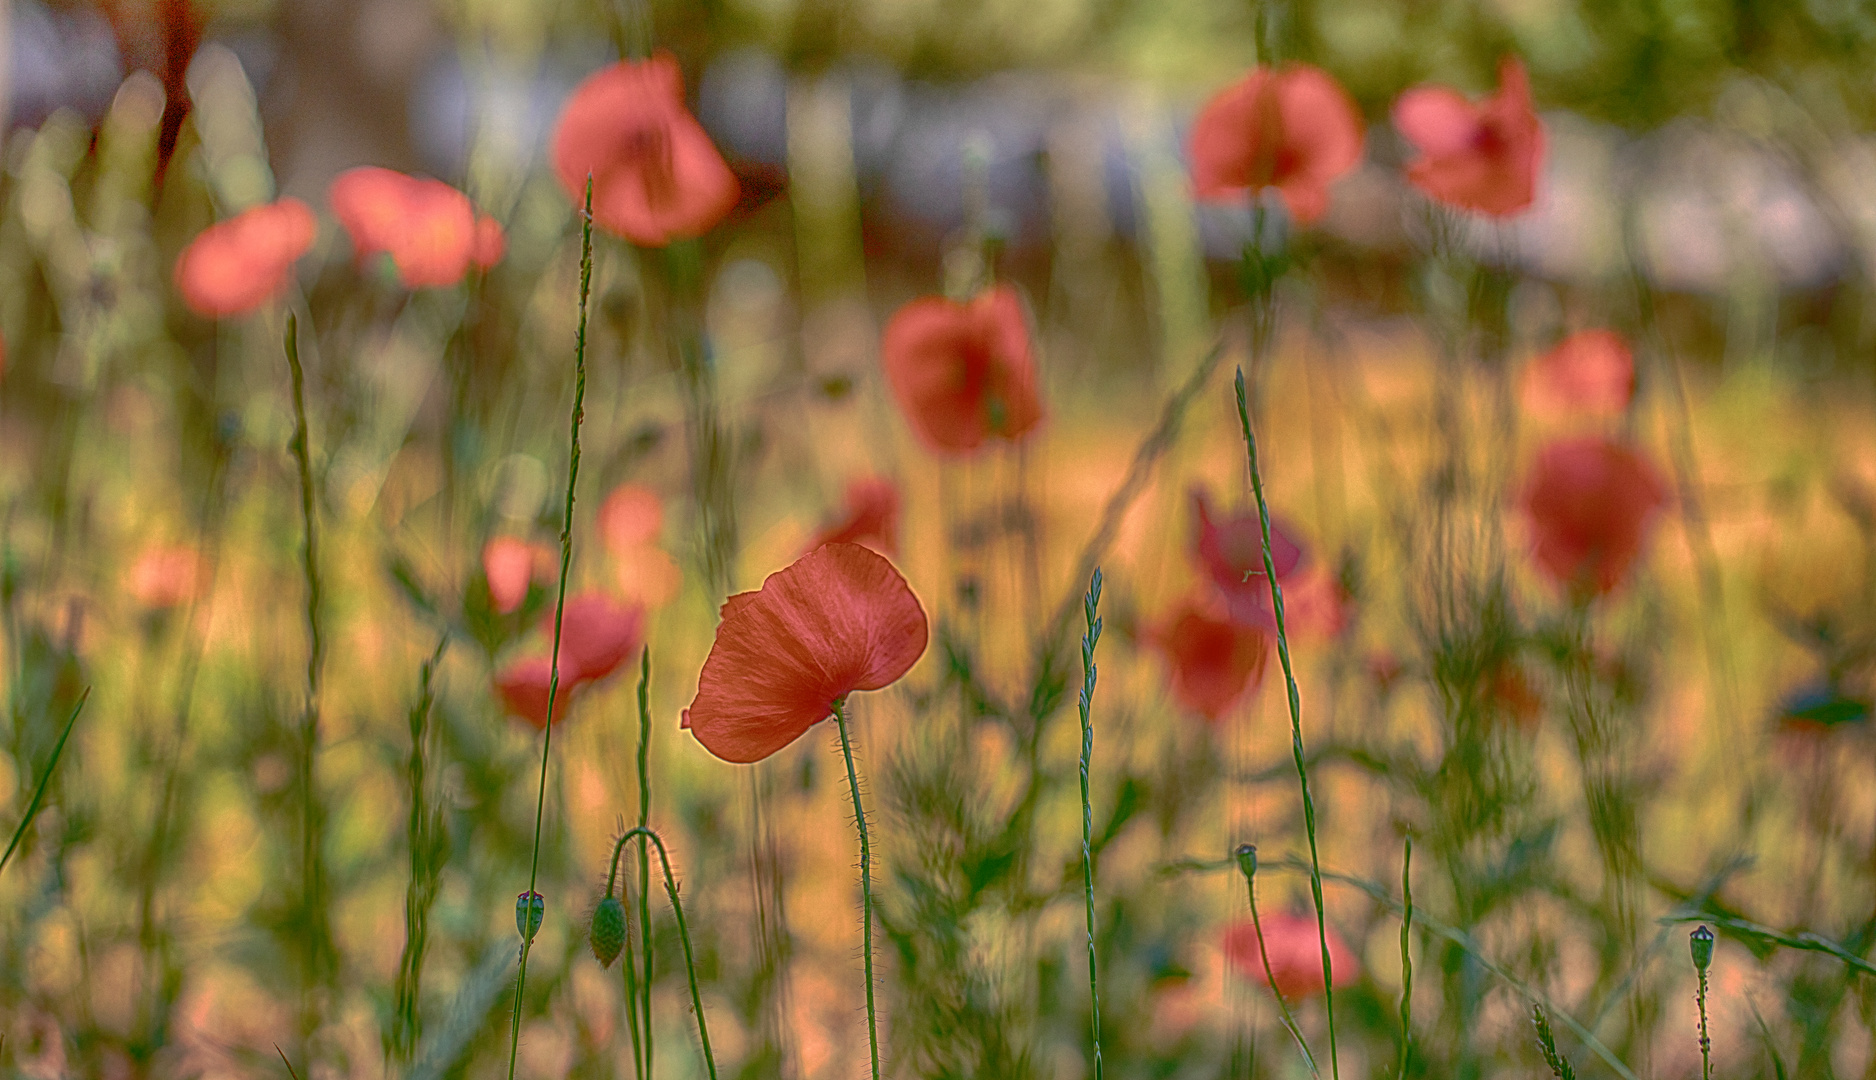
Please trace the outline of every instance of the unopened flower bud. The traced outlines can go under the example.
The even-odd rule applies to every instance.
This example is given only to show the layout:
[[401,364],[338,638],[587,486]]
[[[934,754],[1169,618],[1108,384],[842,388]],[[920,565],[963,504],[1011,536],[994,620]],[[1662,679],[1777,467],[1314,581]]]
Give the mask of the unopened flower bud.
[[609,968],[622,952],[626,931],[626,916],[621,900],[609,894],[595,908],[589,931],[589,944],[595,957],[603,967]]
[[1711,963],[1715,940],[1715,936],[1707,926],[1701,925],[1690,934],[1690,949],[1693,961],[1697,971],[1705,972]]
[[531,890],[517,895],[516,906],[516,921],[517,929],[525,943],[531,943],[541,926],[544,916],[544,897],[537,892]]
[[1234,849],[1232,854],[1236,860],[1241,871],[1247,878],[1253,877],[1257,867],[1257,855],[1255,845],[1248,843],[1242,843]]

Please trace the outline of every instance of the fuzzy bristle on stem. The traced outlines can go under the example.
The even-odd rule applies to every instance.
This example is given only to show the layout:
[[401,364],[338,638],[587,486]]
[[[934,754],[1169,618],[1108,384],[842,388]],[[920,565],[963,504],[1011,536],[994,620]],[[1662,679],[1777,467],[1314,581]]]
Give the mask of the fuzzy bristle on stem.
[[[524,896],[536,897],[547,772],[560,673],[558,662],[561,646],[567,587],[572,548],[572,527],[580,451],[580,434],[586,378],[585,356],[587,340],[587,321],[592,273],[592,214],[593,176],[588,175],[581,217],[581,250],[578,322],[575,351],[575,394],[570,416],[570,451],[561,543],[561,553],[550,659],[550,675],[546,721],[543,727],[543,741],[528,891]],[[507,1078],[514,1080],[528,959],[533,935],[523,933],[511,1027],[511,1043]]]

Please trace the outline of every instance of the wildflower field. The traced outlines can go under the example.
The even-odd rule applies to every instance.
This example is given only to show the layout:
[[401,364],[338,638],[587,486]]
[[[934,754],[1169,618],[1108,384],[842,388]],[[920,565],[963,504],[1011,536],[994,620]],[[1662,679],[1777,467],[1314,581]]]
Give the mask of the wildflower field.
[[1425,1080],[1876,1077],[1876,10],[1819,0],[0,0],[0,1077]]

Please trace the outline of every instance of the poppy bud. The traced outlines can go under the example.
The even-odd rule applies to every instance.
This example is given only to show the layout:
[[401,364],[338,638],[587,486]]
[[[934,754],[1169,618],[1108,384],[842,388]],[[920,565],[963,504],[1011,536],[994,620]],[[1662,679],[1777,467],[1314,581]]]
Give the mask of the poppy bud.
[[517,895],[516,908],[516,923],[518,932],[525,942],[530,944],[541,927],[544,915],[544,897],[537,892],[531,890]]
[[1698,971],[1704,973],[1710,966],[1714,946],[1715,936],[1707,926],[1701,925],[1690,934],[1690,949],[1694,965]]
[[1248,878],[1254,877],[1257,865],[1257,858],[1255,845],[1248,843],[1242,843],[1233,850],[1233,854],[1242,873]]
[[589,932],[589,944],[595,957],[603,967],[609,968],[616,960],[622,951],[626,932],[626,918],[623,906],[619,899],[609,894],[599,904],[593,915]]

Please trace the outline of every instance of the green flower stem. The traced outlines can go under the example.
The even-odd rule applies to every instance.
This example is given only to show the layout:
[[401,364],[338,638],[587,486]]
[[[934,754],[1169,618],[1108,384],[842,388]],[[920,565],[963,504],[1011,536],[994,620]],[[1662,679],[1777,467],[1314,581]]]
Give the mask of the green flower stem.
[[1309,786],[1305,750],[1300,721],[1300,698],[1287,639],[1284,603],[1273,560],[1270,519],[1258,464],[1256,444],[1247,409],[1244,375],[1240,367],[1235,378],[1236,401],[1247,452],[1250,477],[1259,512],[1263,563],[1272,598],[1279,655],[1285,679],[1288,708],[1291,721],[1293,757],[1299,780],[1311,861],[1311,887],[1317,921],[1324,987],[1332,1076],[1340,1080],[1333,1001],[1333,972],[1327,937],[1315,809]]
[[1259,954],[1269,988],[1279,1007],[1281,1022],[1296,1044],[1312,1077],[1320,1077],[1319,1068],[1281,991],[1277,985],[1267,951],[1256,901],[1254,880],[1257,864],[1255,845],[1241,844],[1233,853],[1238,867],[1245,881],[1253,926],[1257,936]]
[[861,800],[845,709],[845,700],[833,702],[832,709],[836,721],[852,797],[860,848],[860,868],[863,904],[863,950],[871,1073],[873,1080],[880,1080],[880,1071],[874,979],[872,936],[873,908],[871,881],[871,855],[867,823]]
[[1079,775],[1082,806],[1084,890],[1086,905],[1087,949],[1089,977],[1093,1056],[1095,1080],[1104,1080],[1104,1071],[1101,1044],[1100,1008],[1096,954],[1096,923],[1092,858],[1092,828],[1089,774],[1093,743],[1091,703],[1097,677],[1093,656],[1102,628],[1102,621],[1097,614],[1102,582],[1102,571],[1097,567],[1093,572],[1084,607],[1087,630],[1082,640],[1084,680],[1079,699],[1079,711],[1082,728],[1082,738]]
[[1411,1023],[1411,1010],[1413,983],[1413,969],[1410,949],[1413,913],[1410,872],[1413,846],[1411,836],[1404,838],[1402,873],[1403,915],[1400,936],[1400,951],[1402,971],[1402,988],[1399,1014],[1401,1031],[1399,1066],[1397,1072],[1398,1080],[1406,1080],[1412,1046]]
[[[546,721],[544,731],[528,894],[536,893],[546,782],[560,672],[558,666],[572,547],[571,538],[577,476],[580,460],[580,428],[583,418],[583,401],[586,381],[585,356],[587,337],[587,322],[592,272],[592,177],[589,172],[581,218],[581,261],[578,323],[575,354],[576,376],[574,399],[570,419],[570,452],[561,544],[561,554],[550,666],[550,681]],[[514,1080],[526,975],[533,934],[523,934],[511,1028],[511,1043],[508,1078]]]
[[693,945],[665,845],[658,833],[646,826],[638,826],[623,833],[615,843],[608,883],[608,896],[617,870],[620,853],[627,842],[636,837],[657,847],[668,896],[675,916],[684,953],[688,982],[698,1027],[701,1050],[710,1080],[717,1080],[717,1070],[712,1051],[695,965]]
[[640,802],[638,827],[647,833],[640,837],[639,911],[643,954],[643,973],[641,997],[644,1067],[647,1079],[652,1075],[653,1037],[651,1012],[653,976],[652,972],[653,948],[649,901],[650,867],[648,843],[650,802],[649,751],[651,734],[648,696],[650,671],[648,646],[641,654],[641,676],[637,691],[640,726],[637,760]]

